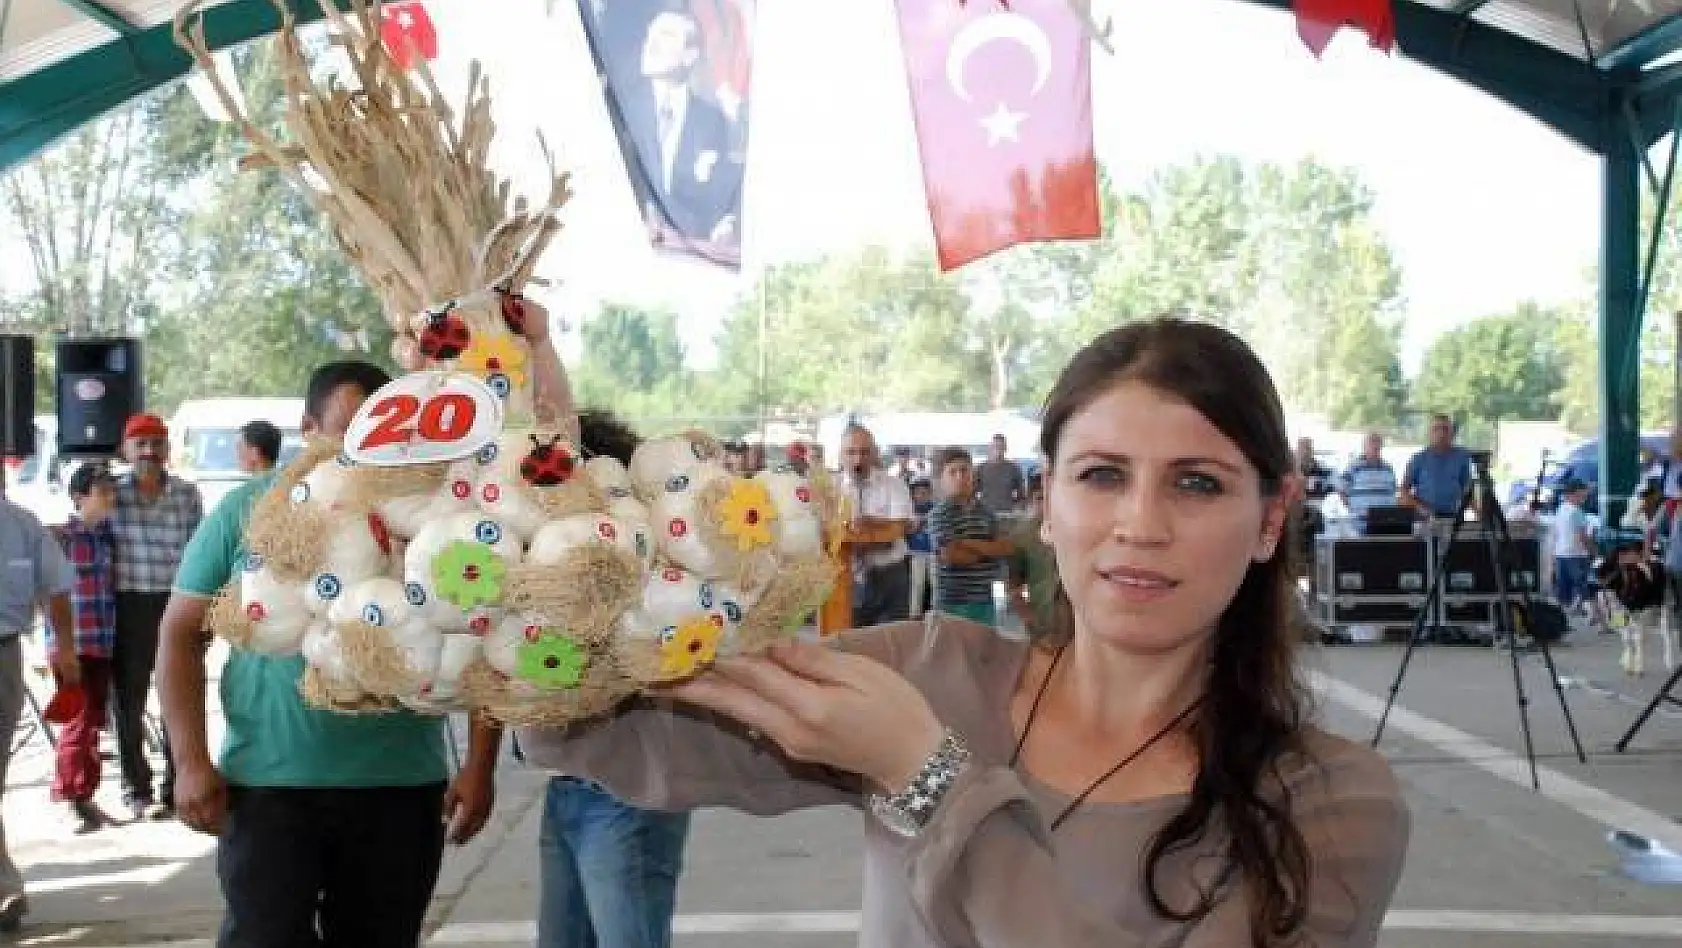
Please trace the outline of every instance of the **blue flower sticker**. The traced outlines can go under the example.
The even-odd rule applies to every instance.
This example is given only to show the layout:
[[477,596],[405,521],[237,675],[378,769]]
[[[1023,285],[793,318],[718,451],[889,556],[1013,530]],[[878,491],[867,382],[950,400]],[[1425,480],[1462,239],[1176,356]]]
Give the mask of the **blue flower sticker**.
[[743,613],[741,608],[738,603],[733,600],[725,600],[722,605],[725,616],[728,622],[732,624],[740,624],[743,619]]
[[708,610],[712,608],[715,600],[715,596],[712,586],[708,583],[703,583],[699,589],[699,599],[702,610]]
[[479,464],[488,466],[494,462],[498,456],[499,450],[498,445],[494,442],[485,445],[476,453],[475,458]]
[[503,538],[503,529],[496,521],[479,521],[475,528],[475,537],[479,542],[489,545],[493,545],[500,542]]
[[690,479],[687,475],[681,474],[671,476],[666,482],[665,489],[668,493],[676,493],[684,491],[688,489],[690,485]]
[[384,611],[378,603],[369,603],[364,606],[362,614],[362,620],[369,625],[377,627],[383,627],[386,620]]
[[244,558],[243,572],[254,573],[259,571],[264,568],[265,562],[261,554],[253,552],[247,552]]
[[500,398],[507,398],[511,393],[512,386],[509,377],[502,373],[491,373],[486,380],[488,386],[492,392]]
[[308,483],[299,482],[292,487],[289,494],[290,501],[295,504],[301,504],[306,502],[310,499],[311,493]]
[[407,582],[405,586],[405,595],[408,602],[415,607],[423,607],[427,601],[427,593],[425,587],[417,582]]
[[324,573],[317,576],[314,582],[314,588],[318,597],[324,600],[334,600],[342,593],[342,584],[338,577],[330,573]]

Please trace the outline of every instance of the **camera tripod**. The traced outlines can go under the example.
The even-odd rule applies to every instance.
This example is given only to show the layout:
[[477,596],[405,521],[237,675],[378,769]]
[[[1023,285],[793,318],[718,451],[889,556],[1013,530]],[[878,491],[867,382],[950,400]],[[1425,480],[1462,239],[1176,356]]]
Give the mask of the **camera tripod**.
[[[1427,598],[1416,617],[1408,641],[1371,743],[1377,748],[1410,663],[1429,618],[1436,613],[1441,604],[1449,557],[1469,508],[1475,511],[1481,526],[1497,592],[1495,634],[1497,646],[1504,635],[1510,662],[1516,703],[1533,789],[1541,789],[1528,712],[1529,701],[1523,684],[1519,659],[1518,633],[1532,628],[1532,604],[1528,589],[1509,589],[1510,570],[1518,561],[1510,530],[1488,471],[1486,460],[1473,456],[1473,476],[1462,497],[1442,550],[1438,553]],[[1542,656],[1579,762],[1587,762],[1548,644],[1543,636],[1531,636]]]

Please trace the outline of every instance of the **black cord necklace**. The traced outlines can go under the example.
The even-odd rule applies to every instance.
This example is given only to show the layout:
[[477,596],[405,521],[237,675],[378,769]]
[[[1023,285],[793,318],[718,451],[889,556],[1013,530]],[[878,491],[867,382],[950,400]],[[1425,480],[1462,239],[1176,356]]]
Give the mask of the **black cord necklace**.
[[[1081,792],[1050,824],[1050,831],[1055,832],[1070,815],[1083,804],[1092,793],[1179,727],[1203,702],[1200,696],[1149,738]],[[1044,697],[1067,645],[1058,648],[1037,691],[1025,721],[1023,730],[1012,753],[1009,766],[1016,767]]]

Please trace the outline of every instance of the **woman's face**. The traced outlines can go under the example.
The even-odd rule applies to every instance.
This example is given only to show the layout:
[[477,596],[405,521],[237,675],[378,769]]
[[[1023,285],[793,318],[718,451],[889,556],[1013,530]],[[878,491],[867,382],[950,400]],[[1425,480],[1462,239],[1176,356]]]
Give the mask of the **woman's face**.
[[1127,381],[1113,387],[1072,416],[1063,429],[1047,484],[1044,532],[1054,549],[1060,576],[1074,610],[1079,633],[1131,651],[1161,654],[1200,641],[1212,630],[1253,563],[1275,555],[1285,516],[1285,500],[1263,495],[1259,475],[1242,451],[1194,408],[1141,382]]

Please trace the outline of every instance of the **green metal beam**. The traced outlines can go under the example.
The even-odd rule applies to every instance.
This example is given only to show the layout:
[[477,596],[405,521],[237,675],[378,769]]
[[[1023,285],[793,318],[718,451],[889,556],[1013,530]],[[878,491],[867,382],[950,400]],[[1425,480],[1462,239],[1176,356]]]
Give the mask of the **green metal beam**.
[[[1621,79],[1596,70],[1583,61],[1457,13],[1415,2],[1394,3],[1397,46],[1406,57],[1476,87],[1526,114],[1591,152],[1605,153],[1608,133],[1624,136],[1620,126],[1606,122],[1613,91]],[[1289,11],[1293,0],[1247,0],[1252,3]]]
[[[194,67],[191,58],[175,44],[171,22],[135,32],[66,59],[41,70],[0,85],[0,172],[32,157],[60,137],[158,87],[186,75]],[[221,49],[273,33],[279,28],[280,16],[272,0],[232,0],[205,10],[203,27],[211,49]],[[323,12],[317,0],[293,0],[291,5],[299,22],[320,20]]]
[[112,9],[96,0],[59,0],[63,4],[72,8],[117,33],[127,35],[139,32],[139,28]]
[[1675,51],[1682,43],[1682,12],[1658,21],[1613,47],[1602,52],[1596,61],[1596,66],[1602,70],[1613,71],[1627,69],[1639,69]]
[[1491,0],[1459,0],[1461,1],[1451,8],[1451,12],[1460,17],[1468,17],[1475,12],[1488,4]]
[[1638,476],[1640,348],[1641,323],[1639,274],[1642,156],[1630,134],[1616,127],[1622,120],[1615,114],[1607,116],[1607,147],[1602,158],[1602,240],[1600,272],[1599,375],[1601,414],[1599,505],[1603,523],[1614,527],[1619,523]]

